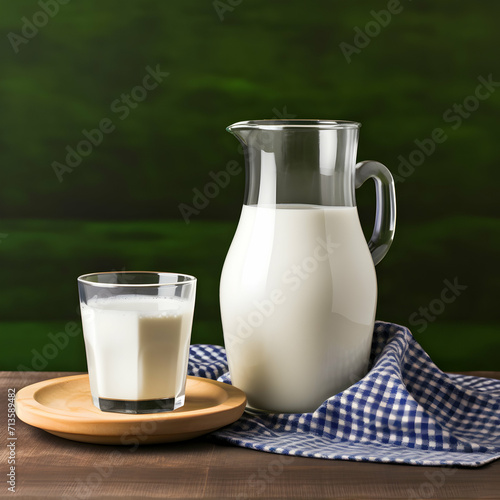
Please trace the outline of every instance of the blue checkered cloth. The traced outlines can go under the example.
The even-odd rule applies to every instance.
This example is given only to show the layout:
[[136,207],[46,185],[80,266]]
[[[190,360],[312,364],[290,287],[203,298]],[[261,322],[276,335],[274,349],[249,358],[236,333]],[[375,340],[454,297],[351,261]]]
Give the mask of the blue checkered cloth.
[[[479,466],[500,458],[500,380],[443,373],[432,361],[407,328],[390,323],[376,322],[371,357],[371,370],[364,378],[344,391],[329,398],[314,413],[256,415],[245,412],[238,421],[215,432],[212,436],[238,446],[279,454],[330,459],[423,465],[446,465]],[[189,374],[230,383],[225,351],[222,347],[210,345],[192,345],[190,354]]]

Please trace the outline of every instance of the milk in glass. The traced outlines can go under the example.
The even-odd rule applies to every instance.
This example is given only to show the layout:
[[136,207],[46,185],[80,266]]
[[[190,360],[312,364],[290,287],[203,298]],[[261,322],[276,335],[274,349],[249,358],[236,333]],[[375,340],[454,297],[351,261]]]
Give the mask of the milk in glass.
[[81,304],[85,343],[92,396],[104,399],[129,401],[167,399],[182,396],[182,402],[188,362],[190,337],[193,315],[193,306],[187,301],[171,297],[147,295],[119,295],[105,298],[92,298]]

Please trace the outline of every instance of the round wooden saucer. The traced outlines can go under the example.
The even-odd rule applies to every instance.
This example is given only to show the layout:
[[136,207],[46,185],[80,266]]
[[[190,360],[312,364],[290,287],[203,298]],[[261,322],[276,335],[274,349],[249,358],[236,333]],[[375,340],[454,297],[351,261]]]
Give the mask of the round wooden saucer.
[[26,423],[63,438],[90,443],[132,445],[180,441],[200,436],[236,421],[244,412],[247,397],[242,391],[230,385],[203,378],[188,376],[186,386],[186,401],[184,406],[170,412],[138,415],[102,412],[92,404],[88,375],[76,375],[43,381],[25,387],[18,392],[16,399],[16,411],[19,418]]

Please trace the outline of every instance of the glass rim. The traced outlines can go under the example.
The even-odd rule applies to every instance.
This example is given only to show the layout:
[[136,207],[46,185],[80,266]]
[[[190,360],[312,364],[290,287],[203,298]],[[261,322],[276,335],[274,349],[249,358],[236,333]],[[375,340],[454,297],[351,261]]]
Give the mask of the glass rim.
[[226,130],[230,132],[234,130],[256,129],[269,130],[302,129],[338,130],[347,129],[358,129],[361,127],[361,123],[353,121],[343,120],[304,119],[267,119],[263,120],[256,120],[240,121],[228,126]]
[[[77,281],[80,283],[98,287],[110,288],[125,287],[131,288],[144,287],[142,288],[160,287],[196,283],[197,278],[191,275],[173,272],[151,271],[109,271],[105,272],[98,272],[88,273],[78,276]],[[91,281],[87,278],[94,276],[107,275],[149,275],[172,276],[181,276],[188,279],[181,281],[177,281],[166,283],[115,283]]]

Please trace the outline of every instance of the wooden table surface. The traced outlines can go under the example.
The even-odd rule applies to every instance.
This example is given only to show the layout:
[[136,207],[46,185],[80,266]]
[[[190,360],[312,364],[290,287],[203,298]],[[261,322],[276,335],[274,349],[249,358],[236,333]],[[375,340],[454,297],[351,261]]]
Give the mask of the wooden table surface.
[[[178,443],[143,446],[112,446],[85,444],[62,439],[30,426],[16,418],[16,493],[10,492],[6,483],[7,461],[7,400],[8,388],[20,389],[26,385],[42,380],[72,374],[59,372],[1,372],[1,386],[3,395],[1,436],[2,450],[2,484],[0,496],[21,499],[94,499],[107,498],[134,499],[157,498],[187,499],[191,498],[234,499],[243,498],[276,499],[311,498],[360,499],[425,499],[444,498],[456,500],[463,499],[500,499],[500,460],[476,469],[411,466],[338,461],[284,456],[229,446],[204,438]],[[500,372],[475,372],[474,374],[500,379]]]

